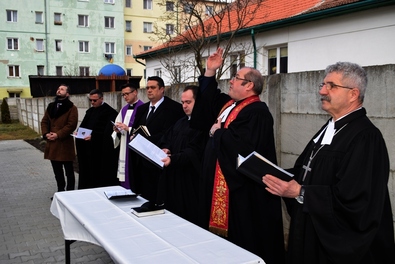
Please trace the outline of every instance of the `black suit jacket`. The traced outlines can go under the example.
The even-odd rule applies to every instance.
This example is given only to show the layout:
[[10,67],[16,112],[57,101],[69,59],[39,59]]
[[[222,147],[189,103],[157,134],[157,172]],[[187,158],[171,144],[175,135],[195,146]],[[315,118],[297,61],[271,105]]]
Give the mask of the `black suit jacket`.
[[[145,103],[137,108],[133,128],[137,128],[141,125],[145,125],[148,129],[151,135],[146,139],[157,145],[162,137],[168,129],[174,125],[179,119],[185,115],[181,104],[165,96],[164,100],[156,110],[148,123],[146,119],[149,111],[150,102]],[[129,174],[130,184],[133,191],[142,195],[146,199],[154,203],[159,203],[163,202],[163,196],[161,193],[161,188],[159,188],[159,195],[158,192],[159,177],[163,171],[131,150],[130,163],[132,167]]]

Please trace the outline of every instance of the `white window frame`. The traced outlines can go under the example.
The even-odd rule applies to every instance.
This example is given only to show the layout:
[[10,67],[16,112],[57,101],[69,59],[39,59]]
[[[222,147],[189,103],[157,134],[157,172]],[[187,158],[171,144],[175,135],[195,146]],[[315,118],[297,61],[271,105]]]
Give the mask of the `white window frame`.
[[12,22],[16,23],[17,21],[17,16],[18,18],[17,11],[18,10],[6,10],[6,14],[7,18],[6,17],[7,22]]
[[153,1],[151,0],[143,0],[143,9],[146,10],[152,10],[153,8]]
[[[20,66],[18,65],[8,65],[8,72],[7,76],[10,78],[20,78],[21,76],[20,70]],[[11,74],[12,72],[12,76]]]
[[126,56],[132,56],[133,54],[133,50],[132,45],[126,45],[125,48],[125,52]]
[[[19,50],[19,39],[17,38],[7,38],[7,50]],[[10,46],[11,43],[11,48]]]
[[115,0],[104,0],[104,3],[109,4],[115,4]]
[[56,71],[55,69],[56,75],[57,76],[63,76],[63,66],[56,66]]
[[125,31],[128,32],[132,32],[132,21],[130,20],[126,20],[125,23]]
[[[281,58],[285,58],[286,57],[288,62],[288,46],[281,45],[281,46],[269,48],[267,50],[267,59],[268,57],[267,64],[267,74],[270,75],[281,73],[288,73],[288,69],[284,70],[286,71],[281,71],[282,67]],[[275,58],[276,59],[275,72],[270,69],[270,60]],[[275,57],[271,58],[270,55],[271,52],[269,51],[271,51],[276,54]],[[286,56],[282,56],[282,53],[286,53],[287,54]],[[285,48],[286,50],[286,51],[284,50]]]
[[[86,15],[79,14],[78,17],[78,27],[89,27],[89,17],[90,16]],[[80,23],[81,22],[83,23]]]
[[176,82],[181,83],[181,66],[174,66],[173,71],[174,69],[174,78]]
[[174,33],[174,25],[172,24],[166,24],[166,35],[173,35]]
[[153,23],[151,22],[143,22],[143,32],[146,33],[150,33],[154,32],[152,30]]
[[162,77],[162,72],[161,68],[158,68],[154,69],[155,76]]
[[91,67],[85,66],[80,66],[79,68],[79,72],[80,76],[89,76],[90,68]]
[[152,46],[143,46],[143,50],[146,51],[150,50],[151,48],[152,50]]
[[89,53],[90,48],[89,45],[89,41],[78,41],[78,49],[80,53]]
[[45,50],[44,43],[44,39],[36,39],[36,51],[41,52],[43,52]]
[[105,24],[104,26],[106,29],[115,28],[115,17],[104,16],[106,17],[104,17],[105,21],[104,24]]
[[54,24],[57,25],[62,25],[62,13],[59,13],[55,12],[54,15]]
[[206,9],[205,14],[208,16],[212,16],[214,13],[214,7],[212,6],[206,6]]
[[174,2],[172,1],[166,1],[166,11],[169,12],[174,12]]
[[43,12],[39,11],[36,11],[35,14],[35,23],[37,24],[41,24],[45,23],[43,21]]
[[115,42],[105,42],[105,54],[115,54],[116,47],[115,46]]
[[55,51],[57,52],[61,52],[62,50],[62,40],[56,39],[55,40]]
[[39,75],[44,75],[45,66],[43,65],[37,65],[37,75],[38,75],[41,76]]

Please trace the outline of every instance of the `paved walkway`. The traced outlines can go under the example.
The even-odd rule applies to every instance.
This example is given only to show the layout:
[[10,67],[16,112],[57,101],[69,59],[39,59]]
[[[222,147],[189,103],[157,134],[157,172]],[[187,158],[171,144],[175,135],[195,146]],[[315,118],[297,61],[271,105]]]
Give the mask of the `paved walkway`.
[[[49,160],[43,160],[43,153],[21,139],[13,141],[0,141],[0,259],[0,264],[27,263],[32,264],[55,263],[65,263],[64,241],[59,220],[50,213],[51,198],[56,190],[56,183]],[[97,264],[104,263],[113,263],[107,252],[100,247],[89,243],[77,241],[71,245],[71,263],[93,263]],[[78,182],[78,173],[75,180]]]

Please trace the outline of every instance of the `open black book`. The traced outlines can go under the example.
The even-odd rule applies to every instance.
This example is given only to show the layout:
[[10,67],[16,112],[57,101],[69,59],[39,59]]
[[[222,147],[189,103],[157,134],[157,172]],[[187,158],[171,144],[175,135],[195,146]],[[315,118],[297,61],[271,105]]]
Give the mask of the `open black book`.
[[279,178],[285,181],[289,181],[292,180],[294,175],[286,171],[273,163],[258,153],[254,151],[246,157],[238,156],[237,165],[237,170],[239,171],[253,180],[262,185],[265,186],[262,181],[262,177],[266,174],[270,174]]
[[140,125],[140,126],[133,130],[132,134],[140,134],[144,136],[145,137],[151,136],[149,131],[147,127],[143,125]]
[[130,148],[141,156],[143,157],[155,165],[159,168],[163,169],[164,165],[164,162],[162,162],[162,159],[166,158],[167,154],[161,149],[140,134],[136,134],[130,142],[129,144],[129,148]]

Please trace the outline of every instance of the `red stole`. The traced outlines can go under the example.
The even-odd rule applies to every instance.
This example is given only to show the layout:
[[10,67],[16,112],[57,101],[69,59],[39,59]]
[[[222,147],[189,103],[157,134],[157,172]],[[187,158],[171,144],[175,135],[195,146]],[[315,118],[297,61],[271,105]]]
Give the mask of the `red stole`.
[[[228,230],[228,224],[229,202],[229,192],[227,184],[217,159],[216,163],[214,183],[210,216],[209,230],[214,233],[227,238]],[[229,124],[234,120],[235,120],[240,111],[246,106],[254,102],[260,101],[259,97],[257,94],[246,99],[235,107],[228,116],[224,124],[224,128],[228,128]],[[229,100],[224,106],[221,110],[219,116],[228,107],[234,103],[234,100]]]

